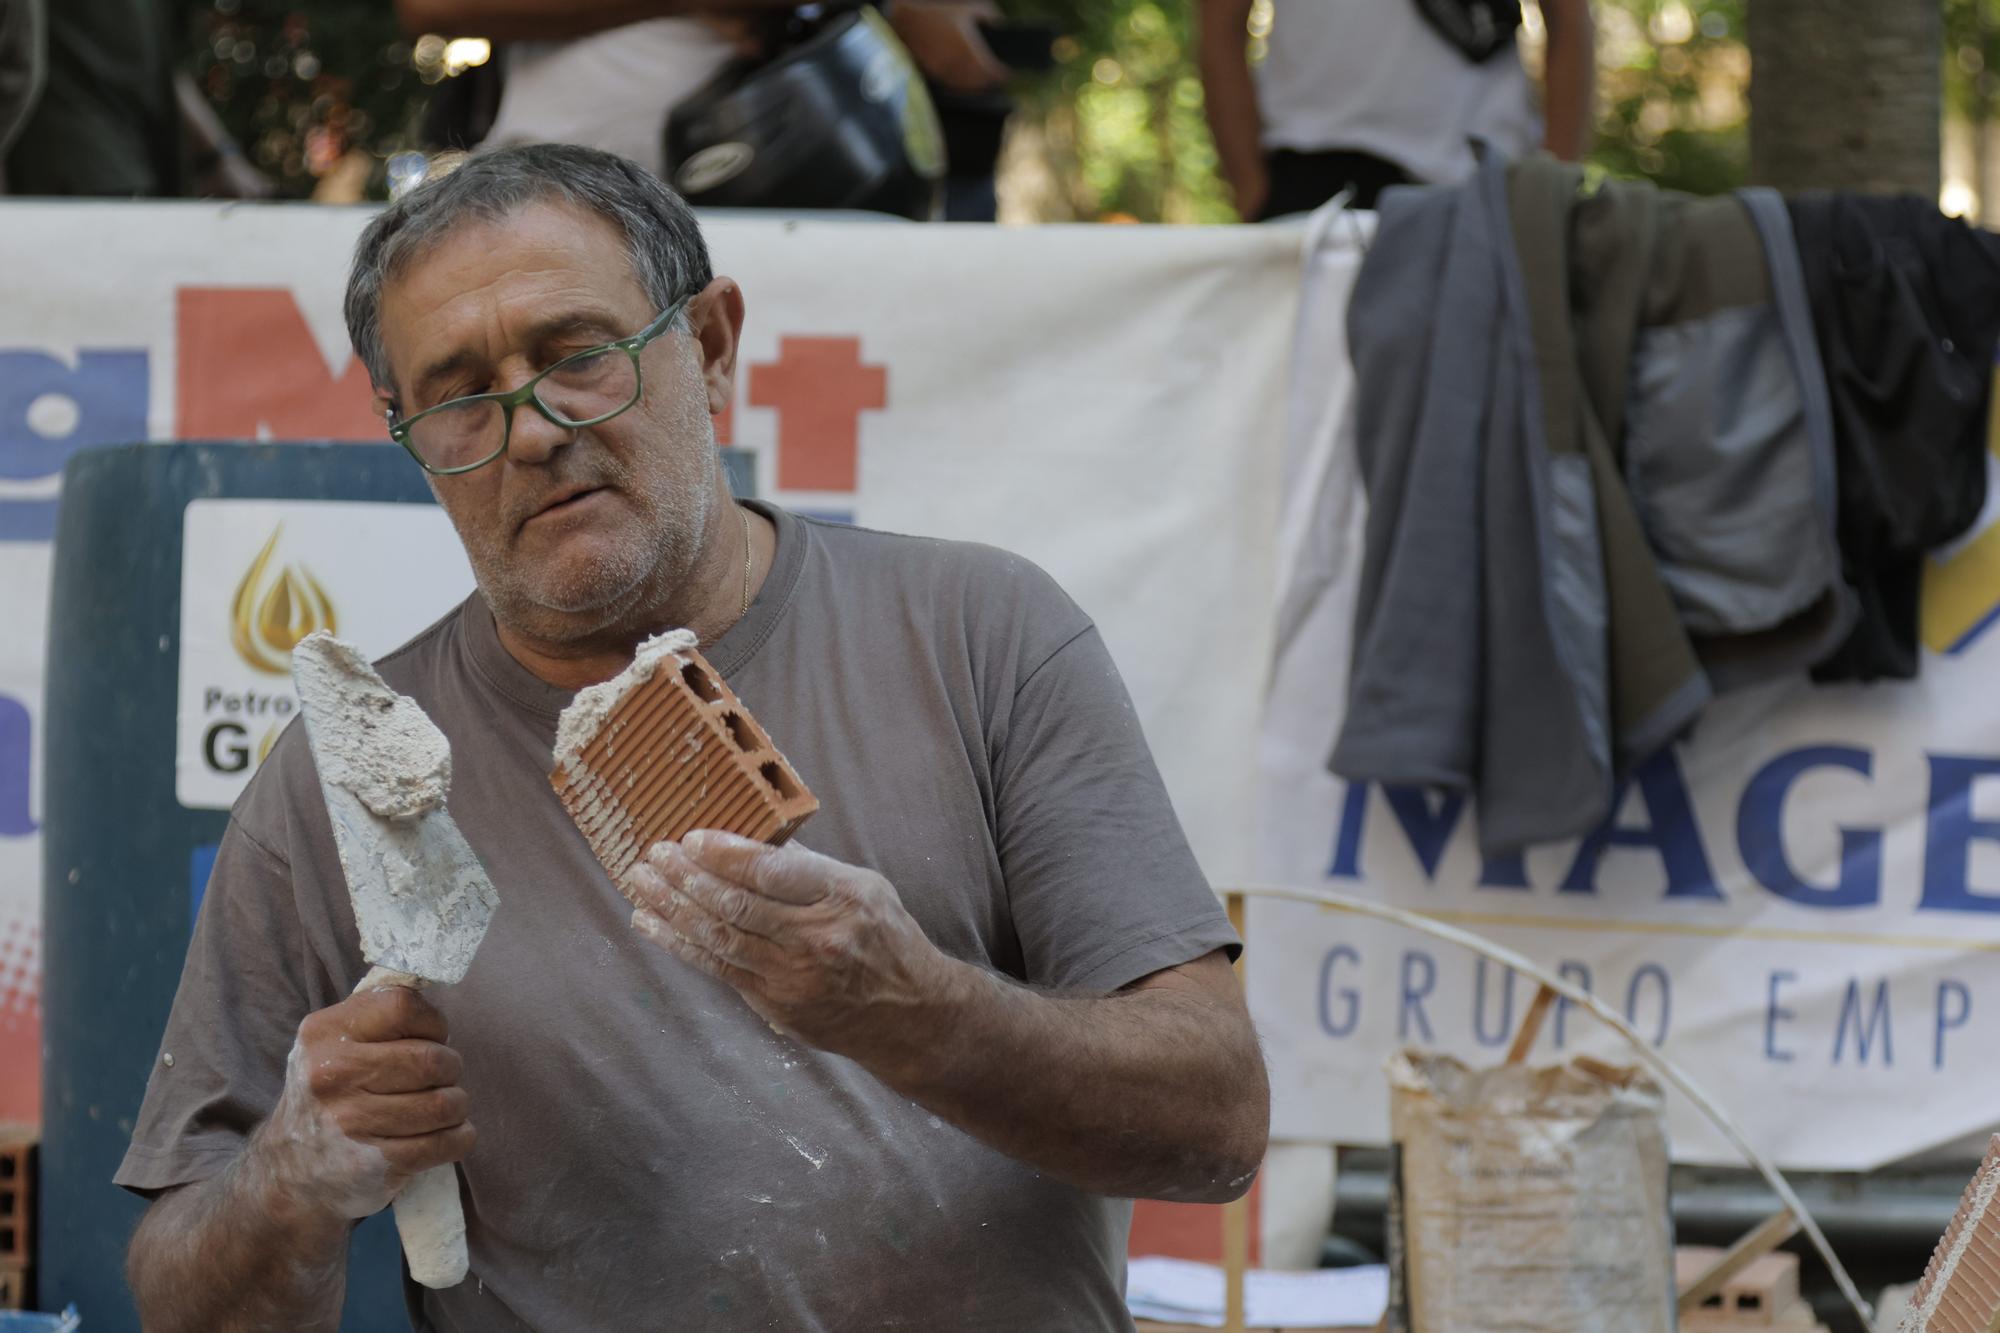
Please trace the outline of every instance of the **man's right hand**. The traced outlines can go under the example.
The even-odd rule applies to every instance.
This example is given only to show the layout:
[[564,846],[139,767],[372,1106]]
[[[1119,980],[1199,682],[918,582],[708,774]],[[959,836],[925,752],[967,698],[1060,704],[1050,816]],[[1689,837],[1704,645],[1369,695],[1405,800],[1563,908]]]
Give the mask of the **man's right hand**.
[[369,1216],[385,1207],[413,1175],[466,1157],[475,1142],[458,1054],[445,1044],[449,1034],[442,1014],[418,992],[403,986],[362,992],[305,1017],[289,1056],[280,1102],[249,1147],[267,1187],[294,1206],[351,1220]]

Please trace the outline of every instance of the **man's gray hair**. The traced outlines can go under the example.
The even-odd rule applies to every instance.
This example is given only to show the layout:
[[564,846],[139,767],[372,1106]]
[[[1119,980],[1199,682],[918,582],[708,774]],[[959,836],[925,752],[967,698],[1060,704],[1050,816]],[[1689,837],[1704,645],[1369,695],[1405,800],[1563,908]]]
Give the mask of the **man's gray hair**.
[[381,337],[380,314],[383,287],[417,257],[462,223],[499,221],[531,203],[559,201],[601,216],[619,229],[626,239],[634,274],[658,311],[706,287],[712,276],[709,256],[693,212],[681,197],[649,171],[616,155],[575,145],[535,144],[508,147],[474,155],[446,175],[422,184],[395,201],[369,223],[358,240],[343,306],[352,345],[378,388],[392,392],[394,383]]

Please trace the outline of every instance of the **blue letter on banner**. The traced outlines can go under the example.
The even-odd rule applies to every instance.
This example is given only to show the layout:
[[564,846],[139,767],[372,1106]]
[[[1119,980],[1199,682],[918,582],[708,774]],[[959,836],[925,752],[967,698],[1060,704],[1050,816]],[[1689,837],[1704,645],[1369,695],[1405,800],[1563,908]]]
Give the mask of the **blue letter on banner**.
[[2000,840],[2000,821],[1976,818],[1973,813],[1973,792],[1976,779],[2000,775],[2000,759],[1971,756],[1930,755],[1931,783],[1922,894],[1918,910],[2000,912],[2000,894],[1976,893],[1968,883],[1971,845],[1976,840]]
[[1840,828],[1841,860],[1837,884],[1827,887],[1805,882],[1794,869],[1784,847],[1782,829],[1785,798],[1798,777],[1815,768],[1840,768],[1869,777],[1873,761],[1868,751],[1850,747],[1814,746],[1783,753],[1762,767],[1747,784],[1738,812],[1737,838],[1746,867],[1762,886],[1783,898],[1809,907],[1838,908],[1872,905],[1879,900],[1879,870],[1882,836],[1877,829]]

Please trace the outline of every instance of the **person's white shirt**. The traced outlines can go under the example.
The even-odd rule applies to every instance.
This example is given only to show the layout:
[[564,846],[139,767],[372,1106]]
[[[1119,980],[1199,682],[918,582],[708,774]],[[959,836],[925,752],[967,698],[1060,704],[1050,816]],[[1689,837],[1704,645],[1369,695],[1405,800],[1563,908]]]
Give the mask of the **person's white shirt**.
[[1480,63],[1471,62],[1434,30],[1417,11],[1415,0],[1275,0],[1266,58],[1256,69],[1264,151],[1362,151],[1395,163],[1420,182],[1452,183],[1470,174],[1474,165],[1468,139],[1479,136],[1516,157],[1532,151],[1541,141],[1541,125],[1531,85],[1513,46]]
[[490,147],[523,142],[563,142],[589,146],[619,154],[661,173],[664,167],[663,137],[671,108],[707,83],[737,52],[729,38],[698,18],[669,18],[642,21],[562,42],[523,42],[507,47],[505,80],[495,122],[481,145]]

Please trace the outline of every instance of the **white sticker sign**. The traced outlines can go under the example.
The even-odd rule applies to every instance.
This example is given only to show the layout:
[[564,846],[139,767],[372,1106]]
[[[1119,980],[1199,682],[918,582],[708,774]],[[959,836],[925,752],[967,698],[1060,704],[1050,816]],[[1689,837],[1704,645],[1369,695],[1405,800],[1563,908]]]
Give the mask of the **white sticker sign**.
[[298,709],[290,675],[290,649],[307,634],[324,628],[353,643],[371,659],[387,654],[436,620],[470,592],[474,581],[455,532],[442,510],[429,504],[322,501],[215,499],[189,502],[184,517],[176,769],[176,798],[187,809],[228,809]]

